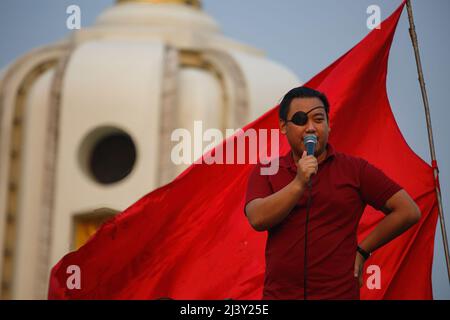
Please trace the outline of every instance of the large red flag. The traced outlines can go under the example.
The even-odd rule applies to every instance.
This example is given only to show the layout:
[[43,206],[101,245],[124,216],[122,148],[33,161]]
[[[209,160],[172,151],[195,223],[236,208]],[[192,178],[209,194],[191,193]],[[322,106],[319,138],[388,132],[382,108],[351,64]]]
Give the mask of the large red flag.
[[[252,230],[243,213],[243,207],[247,178],[254,164],[202,164],[193,165],[172,182],[148,194],[106,224],[79,250],[68,254],[52,269],[49,292],[50,299],[155,299],[165,297],[176,299],[261,299],[264,273],[264,251],[266,234]],[[366,265],[379,267],[381,286],[370,289],[364,285],[360,292],[363,299],[432,299],[431,275],[434,237],[437,217],[437,202],[432,168],[411,150],[402,136],[391,111],[386,90],[386,82],[388,55],[395,31],[404,3],[378,28],[374,30],[357,45],[306,84],[328,94],[331,106],[330,118],[332,130],[330,141],[337,150],[364,158],[381,169],[405,188],[422,210],[422,218],[418,224],[390,243],[376,251]],[[382,218],[382,214],[368,207],[362,217],[358,233],[360,239],[366,236]],[[278,128],[277,107],[247,126],[242,130]],[[78,265],[81,271],[81,289],[69,289],[66,284],[69,275],[66,269],[71,265]],[[280,136],[280,154],[288,153],[289,147],[285,138]],[[206,159],[216,153],[217,149],[205,154]],[[224,144],[236,138],[242,132],[226,140]]]

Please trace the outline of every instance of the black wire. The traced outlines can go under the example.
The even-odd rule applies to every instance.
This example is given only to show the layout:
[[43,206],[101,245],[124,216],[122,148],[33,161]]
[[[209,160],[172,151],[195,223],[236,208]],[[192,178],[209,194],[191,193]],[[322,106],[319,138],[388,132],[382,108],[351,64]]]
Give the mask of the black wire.
[[312,197],[311,193],[312,187],[311,178],[313,177],[310,177],[310,179],[308,183],[308,196],[306,214],[305,229],[304,244],[305,242],[304,253],[304,300],[307,300],[307,250],[308,230],[309,214],[311,206]]

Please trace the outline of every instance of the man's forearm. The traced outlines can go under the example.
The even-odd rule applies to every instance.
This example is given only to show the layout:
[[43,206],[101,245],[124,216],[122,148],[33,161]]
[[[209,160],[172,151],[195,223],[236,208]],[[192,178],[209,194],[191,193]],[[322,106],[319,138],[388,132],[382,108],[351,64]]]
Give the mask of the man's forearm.
[[372,252],[379,248],[403,233],[416,223],[420,217],[405,210],[401,211],[397,210],[398,211],[393,211],[385,217],[365,239],[360,243],[360,247],[368,252]]
[[247,205],[246,210],[247,216],[254,229],[260,231],[265,231],[276,225],[285,219],[296,204],[297,204],[298,200],[302,195],[305,189],[305,187],[299,183],[295,179],[282,189],[271,195],[261,199],[256,199],[252,201]]

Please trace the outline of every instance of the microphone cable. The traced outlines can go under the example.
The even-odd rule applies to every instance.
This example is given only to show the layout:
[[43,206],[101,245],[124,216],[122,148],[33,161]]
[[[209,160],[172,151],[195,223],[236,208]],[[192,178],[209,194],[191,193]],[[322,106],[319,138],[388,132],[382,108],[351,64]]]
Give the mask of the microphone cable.
[[306,213],[305,225],[304,236],[304,289],[304,300],[307,300],[307,257],[308,231],[309,215],[311,206],[312,198],[312,185],[311,181],[312,177],[310,177],[310,179],[307,184],[308,188],[308,195]]

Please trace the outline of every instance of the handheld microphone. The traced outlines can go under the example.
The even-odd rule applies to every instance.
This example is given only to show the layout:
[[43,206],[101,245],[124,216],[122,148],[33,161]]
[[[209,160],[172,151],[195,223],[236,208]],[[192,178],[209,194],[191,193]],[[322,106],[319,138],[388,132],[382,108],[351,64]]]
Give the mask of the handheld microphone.
[[315,148],[317,143],[317,136],[313,134],[312,134],[304,136],[304,141],[303,141],[306,148],[307,154],[308,155],[314,155]]

